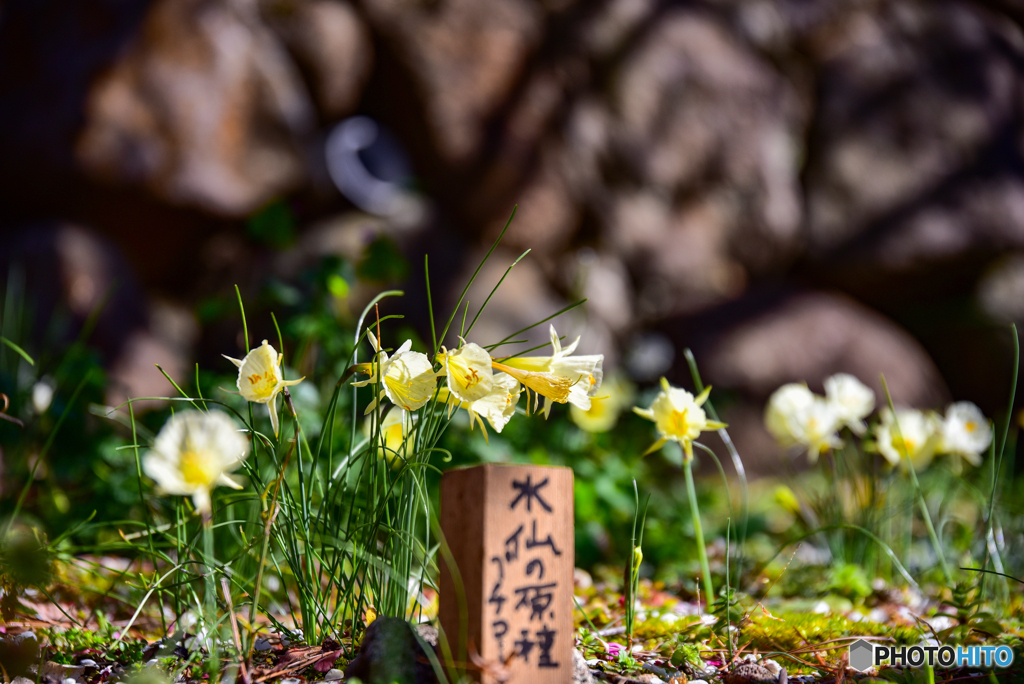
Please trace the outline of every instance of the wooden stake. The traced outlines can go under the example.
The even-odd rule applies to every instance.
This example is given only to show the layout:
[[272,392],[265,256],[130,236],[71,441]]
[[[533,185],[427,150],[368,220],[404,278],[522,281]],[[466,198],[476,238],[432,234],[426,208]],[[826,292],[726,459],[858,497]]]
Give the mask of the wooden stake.
[[[489,464],[445,472],[441,486],[441,528],[454,559],[457,573],[442,562],[440,577],[440,621],[457,663],[476,683],[495,684],[506,681],[539,684],[566,684],[572,681],[574,536],[573,531],[573,471],[563,467]],[[465,622],[460,614],[461,594],[464,598]]]

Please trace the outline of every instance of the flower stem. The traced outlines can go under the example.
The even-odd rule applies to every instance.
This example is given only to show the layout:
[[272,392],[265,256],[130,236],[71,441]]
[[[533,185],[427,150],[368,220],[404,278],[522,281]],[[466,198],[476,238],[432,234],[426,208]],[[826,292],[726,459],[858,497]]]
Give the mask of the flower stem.
[[948,586],[953,586],[954,582],[945,558],[943,550],[932,522],[931,518],[924,495],[917,478],[914,466],[908,456],[907,461],[908,467],[912,477],[917,498],[930,539],[938,559]]
[[217,647],[216,586],[214,575],[215,564],[214,557],[214,546],[212,516],[211,512],[204,512],[202,517],[203,539],[203,563],[205,590],[204,595],[204,619],[210,657],[208,666],[210,674],[219,673],[219,656]]
[[689,499],[702,573],[705,592],[707,596],[706,601],[708,608],[713,603],[715,594],[713,588],[699,511],[692,473],[692,460],[684,457],[684,470],[686,481],[687,494]]
[[899,424],[895,419],[896,411],[884,375],[880,375],[880,379],[890,411],[893,412],[896,435],[899,441],[901,458],[906,460],[907,469],[910,473],[918,503],[935,553],[938,559],[945,578],[949,586],[953,586],[953,579],[945,558],[944,553],[936,532],[920,485],[917,477],[915,468],[906,446]]

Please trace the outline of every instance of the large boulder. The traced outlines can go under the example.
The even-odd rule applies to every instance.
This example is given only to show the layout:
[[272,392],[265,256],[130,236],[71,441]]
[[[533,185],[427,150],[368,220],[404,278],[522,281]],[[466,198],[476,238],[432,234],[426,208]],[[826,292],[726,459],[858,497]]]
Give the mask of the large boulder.
[[254,1],[157,0],[128,49],[92,87],[86,105],[86,121],[77,146],[78,161],[91,175],[112,183],[142,185],[167,202],[196,206],[227,216],[245,216],[277,194],[297,187],[305,177],[301,141],[313,133],[314,109],[300,76],[279,38],[262,22]]
[[835,26],[831,40],[820,48],[819,109],[809,147],[808,224],[811,249],[823,259],[850,255],[851,248],[883,268],[902,269],[923,261],[942,260],[974,249],[1024,243],[1024,185],[1018,171],[1022,155],[1019,106],[1022,93],[1019,65],[1024,52],[1020,27],[1007,19],[960,0],[898,0],[884,4],[881,12],[865,6]]

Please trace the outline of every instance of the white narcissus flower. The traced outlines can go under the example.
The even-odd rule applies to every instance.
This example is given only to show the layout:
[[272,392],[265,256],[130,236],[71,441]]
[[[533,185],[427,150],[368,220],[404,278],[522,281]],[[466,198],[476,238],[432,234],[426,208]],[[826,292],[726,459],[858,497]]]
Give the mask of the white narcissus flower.
[[978,407],[973,402],[963,401],[949,405],[940,426],[941,436],[939,452],[960,456],[973,465],[980,466],[982,461],[981,455],[991,444],[993,433],[989,422]]
[[443,367],[441,373],[447,376],[447,385],[451,394],[461,402],[472,403],[488,395],[493,387],[493,379],[492,360],[489,353],[477,344],[463,342],[462,346],[451,351],[443,347],[438,357]]
[[243,360],[223,356],[239,368],[237,386],[240,393],[246,400],[267,405],[275,437],[279,435],[279,423],[276,404],[279,393],[287,387],[300,383],[304,378],[288,381],[284,381],[281,370],[284,354],[280,354],[264,339],[262,344],[248,353]]
[[368,331],[368,337],[374,350],[379,354],[379,359],[373,363],[357,364],[356,371],[371,375],[369,379],[352,383],[353,386],[361,387],[376,382],[378,371],[383,377],[381,395],[375,398],[366,409],[365,413],[370,413],[384,396],[398,407],[406,411],[414,411],[426,404],[434,394],[437,376],[428,357],[423,353],[411,351],[411,340],[406,340],[392,356],[383,351],[373,333]]
[[493,374],[493,384],[492,391],[484,397],[466,406],[470,416],[471,427],[474,419],[480,422],[481,429],[486,439],[487,433],[481,418],[486,419],[497,433],[501,432],[514,414],[522,389],[519,381],[506,373],[500,372]]
[[[572,384],[569,390],[567,402],[584,411],[590,410],[591,398],[595,396],[603,381],[603,355],[591,355],[571,356],[580,342],[579,337],[564,349],[555,328],[552,324],[549,330],[553,352],[552,356],[518,357],[504,360],[503,364],[522,370],[553,374],[570,380]],[[545,396],[544,407],[545,418],[549,415],[553,399]]]
[[791,383],[779,387],[770,397],[766,407],[764,421],[767,429],[781,446],[789,447],[799,443],[796,434],[799,430],[798,425],[800,418],[811,406],[815,400],[815,396],[804,383]]
[[191,495],[197,509],[206,516],[211,512],[210,491],[219,484],[241,490],[241,486],[226,475],[237,468],[249,453],[249,442],[226,413],[215,410],[207,412],[189,410],[176,413],[165,424],[156,437],[151,450],[143,456],[142,465],[144,472],[155,481],[163,492],[174,495]]
[[634,412],[647,419],[654,421],[661,436],[645,453],[645,455],[659,449],[668,441],[678,441],[683,448],[687,460],[693,460],[693,451],[692,442],[704,431],[716,430],[727,426],[722,422],[708,420],[702,406],[708,398],[711,388],[707,387],[696,397],[686,390],[671,386],[666,379],[662,377],[661,382],[662,390],[653,401],[651,407],[646,409],[634,407]]
[[825,380],[824,385],[826,398],[832,405],[842,426],[848,427],[854,434],[861,435],[867,430],[864,420],[875,408],[875,395],[873,391],[852,374],[840,373],[832,376]]
[[766,427],[780,445],[784,447],[799,445],[806,447],[809,460],[814,463],[821,453],[829,449],[842,446],[837,433],[842,424],[839,413],[832,402],[811,392],[806,385],[799,383],[790,383],[777,389],[768,400],[764,418]]
[[876,429],[876,445],[879,452],[893,466],[900,465],[907,468],[906,457],[916,470],[925,468],[931,461],[937,450],[940,440],[940,423],[934,413],[905,408],[897,408],[895,412],[887,408],[882,411],[881,420]]
[[495,431],[500,433],[513,415],[523,388],[517,379],[503,372],[493,373],[493,383],[491,393],[474,402],[461,402],[445,387],[438,392],[438,401],[445,403],[448,407],[448,414],[458,408],[466,409],[469,416],[471,430],[478,422],[486,441],[488,436],[483,420],[487,420]]
[[808,458],[812,463],[816,462],[820,454],[830,449],[834,449],[842,446],[842,442],[839,438],[838,431],[842,424],[833,404],[820,396],[814,396],[813,401],[794,416],[792,427],[796,443],[806,447]]

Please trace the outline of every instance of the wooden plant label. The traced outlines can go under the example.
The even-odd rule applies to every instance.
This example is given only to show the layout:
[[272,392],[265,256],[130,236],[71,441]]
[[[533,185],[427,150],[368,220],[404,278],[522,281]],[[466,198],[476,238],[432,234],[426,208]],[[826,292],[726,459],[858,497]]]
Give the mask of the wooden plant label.
[[[442,478],[440,523],[455,562],[455,573],[442,558],[440,577],[440,620],[456,660],[462,661],[461,653],[467,655],[467,674],[483,684],[505,681],[538,684],[566,684],[572,681],[574,540],[573,531],[573,470],[563,467],[490,464],[447,471]],[[460,621],[460,593],[464,593],[467,622]],[[465,646],[460,645],[461,634],[466,636]]]

